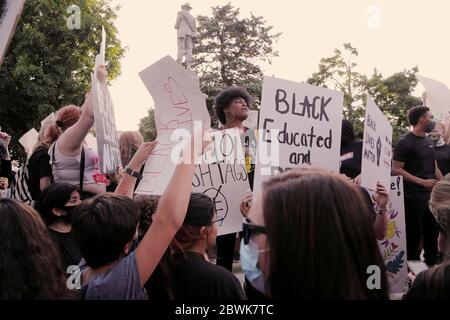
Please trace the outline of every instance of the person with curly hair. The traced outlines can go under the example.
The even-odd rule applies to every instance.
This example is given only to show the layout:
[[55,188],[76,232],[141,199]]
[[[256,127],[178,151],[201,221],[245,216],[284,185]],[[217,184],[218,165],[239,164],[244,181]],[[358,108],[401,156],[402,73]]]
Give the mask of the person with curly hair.
[[68,299],[72,297],[66,286],[66,279],[59,254],[45,226],[38,213],[32,208],[24,204],[11,199],[0,199],[0,300],[27,300]]

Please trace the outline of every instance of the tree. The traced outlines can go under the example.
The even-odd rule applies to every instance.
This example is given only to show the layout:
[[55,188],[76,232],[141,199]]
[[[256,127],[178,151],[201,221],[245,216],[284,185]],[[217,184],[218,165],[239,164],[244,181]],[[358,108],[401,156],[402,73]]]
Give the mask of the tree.
[[274,50],[273,45],[278,39],[281,33],[272,34],[273,27],[267,25],[263,17],[251,14],[249,18],[239,18],[239,9],[236,9],[229,2],[228,5],[212,7],[212,16],[197,16],[198,28],[198,39],[194,46],[193,59],[193,67],[199,77],[201,89],[208,96],[207,106],[213,120],[213,124],[218,123],[212,110],[215,96],[223,89],[229,86],[238,85],[246,87],[254,100],[253,108],[259,105],[261,94],[263,73],[258,63],[265,62],[270,63],[274,57],[278,56],[278,52]]
[[[274,57],[278,56],[278,52],[272,47],[282,33],[271,34],[273,26],[267,26],[263,17],[251,14],[250,18],[239,19],[239,11],[228,3],[227,5],[212,7],[212,16],[197,16],[197,29],[198,35],[193,52],[193,68],[199,77],[201,91],[207,95],[207,107],[211,116],[213,128],[219,123],[213,111],[214,98],[222,89],[234,85],[238,85],[246,87],[252,96],[254,102],[250,108],[255,109],[259,104],[261,95],[263,72],[257,62],[271,62]],[[140,120],[140,131],[144,137],[156,137],[156,131],[154,121],[154,111],[149,109],[149,116]]]
[[0,21],[1,23],[2,19],[5,7],[6,7],[6,0],[0,0]]
[[[101,27],[104,26],[107,33],[107,43],[106,58],[109,63],[108,69],[110,81],[120,74],[120,58],[124,55],[124,50],[116,36],[117,30],[114,24],[118,7],[112,7],[109,0],[81,0],[77,1],[69,0],[52,1],[46,0],[28,0],[25,4],[25,8],[0,71],[0,123],[13,138],[13,151],[16,156],[21,149],[16,142],[20,136],[33,127],[39,129],[41,120],[50,113],[67,104],[81,104],[90,86],[90,75],[93,69],[95,57],[99,49],[101,38]],[[81,12],[81,28],[70,30],[67,25],[68,14],[66,9],[73,4],[79,5]]]
[[358,55],[357,49],[352,47],[350,43],[343,44],[344,50],[335,49],[333,56],[328,58],[321,58],[319,65],[319,71],[313,74],[307,81],[308,83],[319,86],[329,87],[344,92],[344,117],[352,122],[355,127],[355,131],[358,136],[362,136],[363,132],[366,98],[367,94],[371,95],[377,104],[390,122],[393,128],[393,140],[397,141],[400,135],[406,132],[408,127],[406,116],[407,110],[412,107],[421,103],[420,99],[411,95],[417,83],[415,75],[418,71],[417,67],[397,73],[389,77],[384,79],[382,75],[375,69],[370,78],[356,71],[357,63],[353,61]]
[[148,116],[141,119],[139,125],[139,131],[142,135],[144,139],[144,141],[151,141],[155,140],[157,136],[157,132],[155,124],[155,112],[153,108],[150,108],[148,112]]

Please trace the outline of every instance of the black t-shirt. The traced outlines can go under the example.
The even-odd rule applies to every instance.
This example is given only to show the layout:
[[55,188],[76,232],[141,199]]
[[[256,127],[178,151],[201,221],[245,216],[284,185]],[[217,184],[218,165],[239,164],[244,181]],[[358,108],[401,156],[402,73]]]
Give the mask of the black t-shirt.
[[[437,266],[438,270],[430,269],[422,272],[418,274],[411,287],[403,298],[405,300],[450,300],[450,265],[445,266]],[[437,280],[430,280],[430,273],[433,272],[442,274],[442,278],[438,277]]]
[[67,270],[67,267],[71,265],[78,265],[82,258],[79,247],[76,242],[72,232],[66,233],[62,233],[49,229],[49,233],[51,237],[56,245],[59,251],[62,258],[64,270]]
[[436,147],[435,150],[435,155],[438,165],[439,168],[444,176],[449,173],[450,173],[450,145],[447,145],[447,144],[440,147]]
[[174,279],[175,293],[177,299],[184,300],[198,300],[209,301],[232,300],[242,300],[246,299],[241,285],[236,277],[230,272],[224,268],[206,261],[201,254],[192,252],[186,252],[186,254],[175,254],[173,257],[173,265],[172,274]]
[[[435,151],[433,141],[428,137],[423,137],[417,136],[411,132],[400,138],[400,139],[394,149],[393,160],[399,161],[404,163],[404,170],[417,177],[424,179],[435,179]],[[427,189],[421,186],[408,181],[404,181],[405,194],[412,195],[421,198],[428,198],[431,191],[431,189]]]
[[48,153],[48,148],[44,146],[39,146],[33,153],[30,158],[28,162],[28,171],[29,175],[28,188],[33,199],[33,200],[37,200],[41,192],[40,187],[40,179],[44,177],[52,177],[52,168],[50,164],[50,157]]
[[341,147],[340,156],[341,154],[340,163],[340,173],[344,174],[352,179],[356,178],[361,172],[362,152],[363,144],[362,140],[354,140]]

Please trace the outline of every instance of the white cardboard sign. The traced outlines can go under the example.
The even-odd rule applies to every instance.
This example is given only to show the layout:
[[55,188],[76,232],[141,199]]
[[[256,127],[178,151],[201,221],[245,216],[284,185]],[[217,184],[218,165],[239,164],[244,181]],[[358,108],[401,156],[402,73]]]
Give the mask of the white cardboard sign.
[[157,145],[148,159],[144,168],[143,177],[135,193],[161,195],[167,186],[174,171],[176,163],[171,159],[172,148],[179,142],[171,140],[173,132],[177,129],[185,129],[192,133],[194,132],[194,121],[198,121],[205,129],[210,127],[210,117],[206,105],[205,98],[199,87],[199,81],[193,72],[182,68],[172,57],[166,56],[138,74],[151,94],[155,104],[155,119],[157,131]]
[[392,127],[389,122],[370,96],[368,96],[366,110],[364,126],[364,131],[361,168],[361,186],[365,187],[370,190],[376,190],[377,180],[386,187],[390,185],[391,177],[392,143]]
[[392,176],[390,186],[390,201],[388,205],[388,225],[385,239],[379,242],[379,246],[386,265],[386,271],[390,294],[404,292],[408,274],[407,263],[406,235],[404,201],[403,180],[402,176]]
[[[339,168],[341,132],[342,123],[343,97],[342,92],[314,86],[304,83],[300,83],[269,77],[264,78],[259,120],[258,141],[258,149],[255,174],[255,192],[257,193],[262,182],[272,175],[288,170],[302,164],[310,164],[318,166],[337,172]],[[278,142],[279,148],[275,147]]]

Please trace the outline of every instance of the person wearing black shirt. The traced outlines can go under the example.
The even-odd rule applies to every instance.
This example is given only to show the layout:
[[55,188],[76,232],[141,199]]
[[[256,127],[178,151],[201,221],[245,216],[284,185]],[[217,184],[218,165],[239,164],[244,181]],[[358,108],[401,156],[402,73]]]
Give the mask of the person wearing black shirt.
[[[166,275],[172,287],[166,289],[171,292],[174,299],[187,300],[211,301],[226,300],[241,300],[246,299],[242,288],[237,278],[229,271],[223,267],[214,264],[207,261],[207,251],[216,240],[217,232],[217,217],[215,213],[214,203],[207,195],[199,193],[192,193],[190,199],[185,220],[182,227],[177,233],[169,248],[170,254],[164,257],[160,264],[165,262],[169,267],[169,275]],[[148,296],[152,296],[151,291]]]
[[75,186],[63,183],[53,183],[43,190],[35,204],[35,208],[40,214],[47,226],[50,235],[59,250],[63,263],[64,271],[71,265],[78,265],[82,257],[79,247],[76,242],[72,230],[72,220],[73,212],[81,202],[80,197]]
[[342,122],[341,144],[340,153],[340,173],[345,175],[351,179],[354,179],[361,174],[362,151],[363,145],[363,141],[355,138],[354,128],[352,123],[345,119]]
[[442,176],[436,163],[434,146],[432,140],[426,135],[434,129],[435,124],[433,120],[433,116],[428,107],[422,106],[417,106],[409,110],[408,115],[408,120],[412,127],[411,131],[400,139],[394,148],[393,161],[393,170],[394,174],[403,176],[404,182],[406,235],[407,245],[407,255],[409,260],[420,260],[420,254],[421,250],[420,245],[423,240],[423,245],[425,261],[430,266],[435,264],[437,260],[437,238],[438,232],[428,207],[428,202],[430,197],[430,193],[433,187]]
[[35,150],[28,161],[28,171],[29,177],[28,184],[28,188],[33,200],[36,201],[43,190],[50,184],[52,177],[52,168],[50,164],[50,157],[48,153],[49,148],[45,145],[39,145]]
[[441,123],[437,123],[435,131],[436,136],[435,144],[436,148],[435,149],[435,154],[438,166],[443,176],[450,173],[450,145],[446,144],[444,140],[444,136],[446,135],[446,129]]

